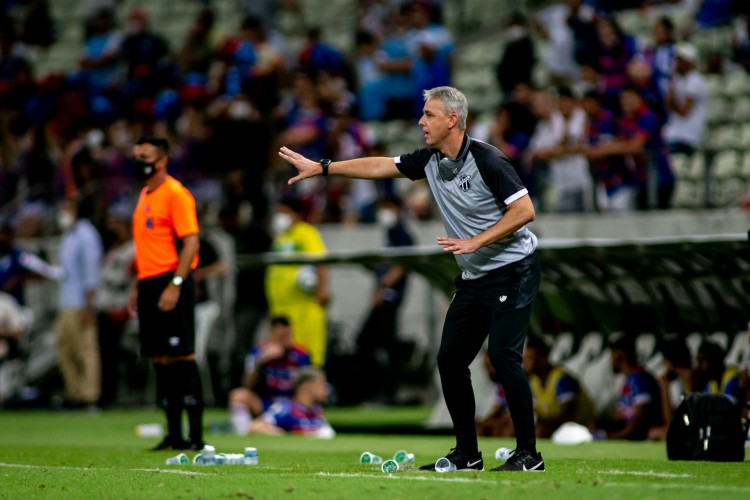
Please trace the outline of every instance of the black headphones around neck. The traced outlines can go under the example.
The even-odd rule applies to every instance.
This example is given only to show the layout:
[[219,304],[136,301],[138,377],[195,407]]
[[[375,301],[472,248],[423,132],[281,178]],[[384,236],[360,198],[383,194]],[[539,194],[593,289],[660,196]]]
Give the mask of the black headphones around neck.
[[441,178],[445,181],[449,181],[455,178],[456,176],[462,168],[466,159],[472,140],[467,134],[466,139],[466,143],[463,149],[459,155],[455,160],[444,156],[439,160],[438,167],[438,171]]

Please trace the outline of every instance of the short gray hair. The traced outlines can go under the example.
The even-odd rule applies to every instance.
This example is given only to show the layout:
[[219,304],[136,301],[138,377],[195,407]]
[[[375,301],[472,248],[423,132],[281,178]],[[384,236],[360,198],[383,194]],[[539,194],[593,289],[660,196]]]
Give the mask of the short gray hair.
[[444,112],[447,114],[456,113],[458,118],[458,126],[461,131],[465,131],[468,112],[468,103],[466,97],[462,92],[455,88],[447,86],[443,86],[430,89],[424,90],[423,95],[425,102],[431,99],[436,99],[442,101]]

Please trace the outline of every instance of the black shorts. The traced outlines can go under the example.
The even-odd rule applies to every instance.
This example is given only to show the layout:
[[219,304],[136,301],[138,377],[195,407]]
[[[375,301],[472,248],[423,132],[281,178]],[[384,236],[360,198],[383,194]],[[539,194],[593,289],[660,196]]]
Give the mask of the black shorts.
[[166,312],[159,310],[158,305],[161,294],[170,283],[174,273],[170,272],[138,281],[138,309],[140,345],[141,355],[145,357],[164,356],[181,356],[194,354],[195,346],[195,321],[194,317],[195,299],[194,283],[190,275],[185,279],[181,287],[180,297],[176,306],[173,310]]

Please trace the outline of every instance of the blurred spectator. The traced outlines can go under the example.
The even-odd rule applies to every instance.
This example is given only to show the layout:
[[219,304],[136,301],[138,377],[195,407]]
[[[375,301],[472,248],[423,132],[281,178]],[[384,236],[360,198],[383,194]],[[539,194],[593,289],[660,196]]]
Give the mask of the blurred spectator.
[[378,38],[370,32],[364,31],[358,31],[355,37],[355,54],[354,64],[357,87],[357,99],[359,107],[359,116],[366,121],[380,118],[385,115],[385,90],[382,86],[383,73],[380,71],[378,59]]
[[43,278],[55,280],[62,278],[62,269],[56,266],[52,266],[35,255],[19,247],[15,242],[15,229],[7,222],[2,222],[0,226],[0,290],[10,295],[21,305],[25,305],[24,287],[25,283],[31,280]]
[[675,178],[670,166],[666,147],[663,141],[658,120],[645,104],[637,88],[627,87],[622,90],[621,99],[622,116],[618,121],[619,136],[617,140],[598,145],[589,149],[588,154],[589,159],[598,160],[612,156],[626,156],[627,167],[632,176],[636,199],[636,207],[641,210],[657,207],[661,209],[669,208],[674,188]]
[[21,31],[21,40],[26,44],[32,46],[36,45],[44,48],[48,48],[56,41],[57,35],[56,25],[49,11],[49,4],[48,0],[31,0],[28,5],[26,14],[23,20]]
[[718,343],[706,340],[701,343],[697,353],[694,391],[725,395],[734,405],[740,408],[744,407],[746,394],[741,384],[741,372],[735,367],[725,365],[726,352]]
[[241,435],[247,434],[252,420],[268,410],[271,405],[282,399],[291,399],[294,395],[294,379],[300,368],[310,365],[310,358],[307,352],[292,341],[292,332],[288,319],[282,316],[271,317],[271,327],[266,340],[260,343],[247,354],[242,386],[232,390],[229,397],[229,411],[234,432]]
[[510,94],[517,83],[521,82],[530,83],[535,63],[534,43],[528,30],[526,17],[521,12],[515,12],[510,15],[505,24],[506,30],[504,34],[505,40],[503,53],[496,69],[496,78],[502,92],[506,95]]
[[151,97],[165,84],[170,82],[172,75],[167,74],[169,70],[166,64],[166,58],[170,50],[166,40],[160,35],[150,29],[148,15],[146,11],[140,8],[134,8],[128,16],[128,28],[127,33],[120,47],[120,51],[127,68],[128,85],[133,86],[136,80],[144,87],[142,91]]
[[258,434],[279,435],[286,433],[328,438],[333,438],[336,434],[324,417],[322,405],[326,403],[329,395],[329,389],[324,372],[317,368],[309,367],[299,371],[295,377],[294,386],[295,386],[293,399],[276,401],[259,417],[250,424],[250,433]]
[[382,95],[385,105],[385,110],[383,116],[372,116],[376,119],[411,119],[415,118],[413,102],[416,85],[413,72],[414,58],[415,54],[411,45],[407,31],[409,10],[405,4],[392,18],[386,27],[386,31],[379,51],[377,55],[378,67],[384,76],[381,82]]
[[528,175],[521,166],[521,159],[525,150],[528,146],[531,137],[523,131],[514,127],[510,110],[511,105],[504,104],[497,108],[494,121],[492,122],[489,141],[503,153],[518,172],[523,184],[528,185],[523,181]]
[[746,71],[750,73],[750,7],[747,13],[738,17],[736,22],[735,33],[732,40],[732,59]]
[[570,89],[562,86],[558,91],[558,107],[562,122],[555,123],[563,128],[555,129],[558,149],[550,163],[550,173],[552,182],[556,195],[555,211],[560,212],[581,212],[590,211],[592,207],[592,183],[586,158],[580,153],[586,142],[586,114],[579,106]]
[[549,438],[559,426],[567,422],[574,422],[589,427],[594,421],[594,407],[586,392],[577,379],[565,371],[562,367],[551,364],[549,360],[550,346],[545,340],[538,336],[528,335],[523,357],[523,367],[527,374],[532,391],[536,426],[536,435],[540,438]]
[[617,98],[622,88],[626,85],[628,80],[627,71],[627,66],[631,59],[637,52],[636,38],[624,33],[614,17],[598,17],[596,21],[597,43],[590,50],[585,60],[591,63],[596,69],[603,81],[605,106],[611,109],[618,109]]
[[23,308],[11,295],[4,292],[0,292],[0,360],[9,356],[9,352],[11,349],[8,345],[8,341],[17,341],[31,325],[31,317],[28,308]]
[[637,88],[647,106],[656,116],[661,127],[667,122],[667,113],[664,94],[662,93],[654,76],[654,69],[645,61],[639,57],[635,57],[628,63],[627,72],[629,84]]
[[187,81],[188,75],[195,74],[207,76],[214,60],[214,50],[211,43],[211,35],[215,20],[215,15],[213,10],[209,7],[205,7],[198,12],[192,24],[189,26],[187,35],[182,46],[177,52],[175,56],[176,61]]
[[646,47],[644,51],[644,56],[646,61],[653,69],[653,77],[657,84],[662,96],[666,96],[671,78],[674,71],[675,59],[674,48],[675,50],[674,25],[671,19],[667,16],[663,16],[658,19],[653,28],[653,46]]
[[122,341],[126,326],[131,319],[128,309],[128,303],[131,289],[135,281],[135,250],[130,232],[130,214],[128,209],[112,211],[107,220],[105,234],[106,251],[101,271],[101,286],[97,297],[98,307],[98,341],[101,364],[101,393],[98,405],[103,408],[111,407],[117,404],[121,365],[126,356]]
[[[361,359],[370,358],[380,369],[371,375],[378,379],[372,383],[364,382],[365,386],[379,387],[379,393],[373,398],[380,403],[393,404],[401,378],[402,362],[399,351],[398,316],[405,294],[408,282],[408,272],[404,266],[394,265],[392,266],[379,266],[374,269],[376,281],[375,291],[372,296],[370,310],[364,323],[361,327],[357,339],[357,351]],[[377,218],[378,223],[385,232],[385,246],[389,248],[405,247],[414,245],[414,238],[405,223],[403,204],[400,198],[394,196],[384,198],[378,203]]]
[[600,422],[600,430],[594,432],[595,436],[610,439],[645,440],[651,429],[664,425],[661,404],[661,396],[658,384],[653,376],[638,363],[633,339],[622,337],[610,345],[611,353],[611,361],[613,370],[626,376],[626,381],[617,404],[614,417]]
[[298,63],[301,68],[313,74],[323,71],[336,74],[345,72],[347,61],[341,51],[332,45],[323,41],[322,36],[322,30],[318,27],[308,28],[306,44],[301,50],[298,55]]
[[735,4],[740,4],[734,0],[701,0],[695,12],[695,18],[694,20],[696,27],[701,29],[710,28],[727,24],[731,21],[735,13]]
[[259,19],[250,17],[245,21],[243,28],[246,32],[248,41],[252,44],[255,55],[255,61],[252,67],[250,76],[249,87],[246,91],[258,107],[261,113],[265,115],[279,103],[279,93],[285,77],[285,62],[283,56],[269,40],[266,26]]
[[536,208],[541,211],[548,210],[544,194],[547,187],[549,171],[549,163],[558,144],[559,136],[555,131],[562,131],[563,126],[561,117],[555,108],[551,97],[547,91],[536,91],[532,99],[532,108],[534,115],[538,120],[528,147],[522,161],[522,168],[531,173],[531,182],[527,184],[527,188]]
[[697,57],[697,51],[694,46],[682,43],[675,48],[676,58],[675,73],[667,93],[666,104],[669,112],[664,134],[671,153],[682,153],[690,155],[700,146],[704,136],[708,115],[709,96],[707,84],[702,74],[696,69]]
[[97,296],[101,283],[101,263],[103,251],[100,235],[88,219],[92,216],[92,206],[84,197],[65,202],[59,211],[60,225],[64,232],[60,250],[60,262],[65,274],[60,285],[59,311],[56,323],[57,345],[59,366],[65,383],[65,404],[71,408],[94,407],[99,398],[101,389],[101,369],[97,336],[96,312],[95,308]]
[[109,7],[103,7],[96,11],[88,21],[87,28],[87,34],[84,46],[83,55],[80,63],[88,82],[95,91],[103,91],[120,83],[122,77],[120,64],[123,35],[115,26],[114,12]]
[[[590,158],[590,166],[596,186],[596,201],[598,210],[605,212],[624,212],[635,209],[631,174],[627,169],[623,157],[618,154],[599,158]],[[601,98],[598,91],[593,90],[585,94],[582,100],[582,107],[587,116],[587,143],[590,148],[611,143],[619,137],[618,125],[613,114],[601,106]]]
[[577,48],[576,35],[569,20],[578,19],[582,22],[590,22],[592,12],[588,9],[580,9],[581,0],[566,0],[566,2],[556,4],[538,12],[532,19],[532,25],[543,40],[547,42],[547,49],[543,57],[542,61],[550,77],[553,84],[570,84],[580,76],[578,62],[580,58],[576,53]]
[[664,425],[652,428],[649,433],[649,440],[657,440],[662,441],[666,440],[667,430],[672,421],[677,401],[674,401],[672,387],[673,382],[679,384],[679,394],[681,398],[692,392],[694,381],[694,369],[691,354],[683,338],[678,336],[663,342],[660,349],[664,360],[664,372],[656,379],[660,386],[662,410],[664,417]]
[[435,31],[426,30],[421,32],[416,41],[416,54],[413,67],[416,94],[414,98],[415,115],[420,114],[424,103],[422,91],[451,84],[451,53],[445,50],[439,37]]
[[[308,351],[315,366],[321,366],[325,363],[326,341],[326,319],[325,308],[329,302],[328,267],[324,265],[275,264],[268,267],[266,275],[266,293],[268,298],[270,315],[289,317],[295,342],[301,345]],[[320,234],[316,228],[302,219],[300,201],[293,198],[284,198],[277,203],[271,223],[274,238],[271,251],[280,256],[320,256],[327,251]]]

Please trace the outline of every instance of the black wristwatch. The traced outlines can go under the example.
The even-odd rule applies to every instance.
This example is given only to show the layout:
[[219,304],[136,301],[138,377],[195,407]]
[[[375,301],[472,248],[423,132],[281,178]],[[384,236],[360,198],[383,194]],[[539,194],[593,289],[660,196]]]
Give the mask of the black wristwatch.
[[328,174],[329,165],[331,164],[332,160],[328,159],[322,159],[321,158],[320,163],[322,167],[322,176],[326,177]]

